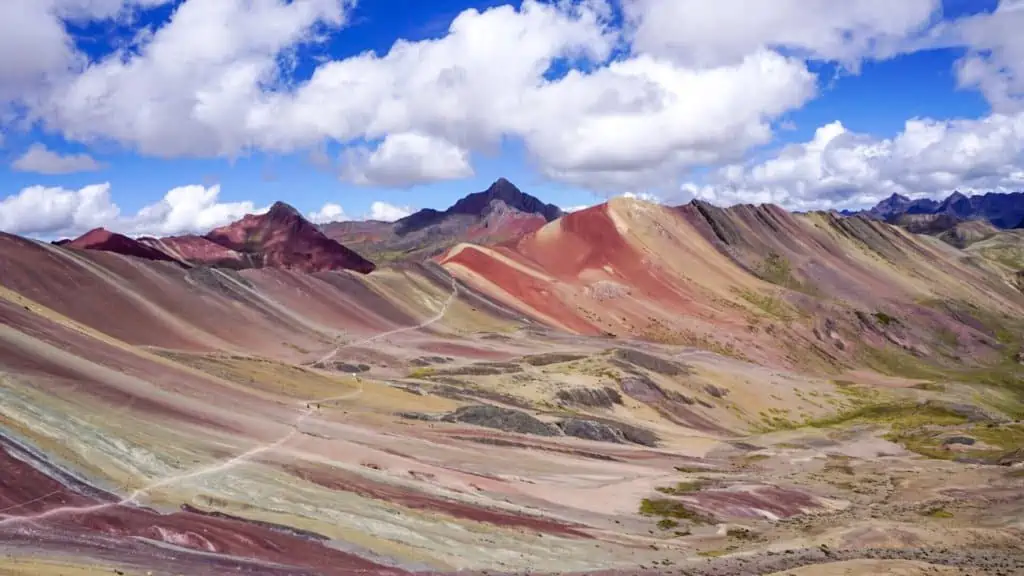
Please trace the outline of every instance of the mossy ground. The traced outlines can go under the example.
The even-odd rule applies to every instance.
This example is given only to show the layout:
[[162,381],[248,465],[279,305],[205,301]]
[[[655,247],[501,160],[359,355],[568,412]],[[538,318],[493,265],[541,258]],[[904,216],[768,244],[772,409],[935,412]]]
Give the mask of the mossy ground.
[[685,520],[695,524],[706,524],[711,522],[705,515],[690,508],[684,503],[677,500],[666,498],[645,498],[640,502],[639,513],[644,516],[657,517],[662,519]]
[[699,480],[692,481],[678,482],[674,486],[661,487],[657,487],[656,490],[664,494],[673,495],[680,495],[700,491],[706,484],[706,482]]
[[[961,426],[953,430],[937,430],[933,428],[911,428],[895,429],[886,435],[886,439],[900,444],[911,451],[930,458],[947,460],[958,457],[985,460],[995,460],[1006,453],[1024,446],[1024,424],[975,424],[968,426]],[[967,446],[960,450],[951,450],[944,445],[944,440],[953,434],[973,438],[979,442],[981,447]]]

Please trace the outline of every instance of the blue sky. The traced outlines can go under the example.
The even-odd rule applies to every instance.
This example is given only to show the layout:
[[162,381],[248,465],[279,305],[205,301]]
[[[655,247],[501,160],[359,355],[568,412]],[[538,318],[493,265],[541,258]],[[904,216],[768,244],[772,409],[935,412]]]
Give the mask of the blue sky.
[[[1020,92],[1013,88],[1024,76],[1007,63],[1024,42],[1005,32],[1008,20],[1024,13],[994,0],[907,0],[921,8],[874,11],[865,5],[835,16],[789,0],[770,0],[775,15],[713,14],[730,1],[687,5],[666,0],[589,0],[542,6],[488,1],[322,0],[268,0],[266,14],[246,13],[236,0],[112,0],[115,10],[88,12],[39,8],[74,44],[73,52],[42,61],[32,76],[8,61],[0,76],[13,90],[1,94],[0,228],[28,234],[66,234],[105,220],[99,215],[82,216],[87,187],[107,184],[102,201],[118,208],[109,225],[130,232],[184,233],[281,199],[310,215],[333,203],[349,218],[365,217],[377,207],[443,208],[503,175],[541,199],[567,207],[587,205],[616,194],[634,193],[676,204],[696,195],[722,204],[770,201],[795,209],[865,206],[892,192],[937,196],[959,188],[970,191],[1013,189],[1021,175]],[[220,187],[195,206],[164,204],[157,216],[136,215],[178,187],[205,189]],[[1014,136],[966,160],[958,156],[968,143],[1008,130]],[[369,53],[377,55],[360,73],[327,75],[333,64]],[[675,108],[644,113],[640,89],[660,91],[654,102],[676,99]],[[250,63],[265,74],[242,88],[222,86]],[[186,13],[199,22],[220,18],[244,31],[196,27],[190,40]],[[939,133],[907,130],[906,121],[931,118],[942,127]],[[615,94],[624,112],[608,113],[594,93]],[[350,98],[352,83],[375,77],[370,95]],[[450,96],[436,85],[449,67],[459,86]],[[60,50],[40,27],[38,54]],[[757,20],[796,10],[784,28]],[[211,93],[230,103],[210,113],[203,101]],[[421,70],[441,70],[424,85],[412,83]],[[178,58],[194,59],[196,71],[173,69]],[[53,213],[32,223],[34,202]],[[697,36],[713,25],[729,26],[707,40]],[[24,159],[32,147],[45,148],[48,158]],[[493,52],[493,71],[475,56]],[[951,169],[941,166],[941,154],[949,154]]]

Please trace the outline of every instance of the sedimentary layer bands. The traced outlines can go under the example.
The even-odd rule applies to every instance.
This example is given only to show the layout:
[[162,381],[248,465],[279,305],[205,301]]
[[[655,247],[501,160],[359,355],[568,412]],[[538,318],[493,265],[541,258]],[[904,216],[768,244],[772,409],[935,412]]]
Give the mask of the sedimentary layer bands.
[[0,236],[0,574],[180,574],[639,573],[738,574],[1013,573],[1023,569],[1024,474],[1020,473],[1024,400],[1020,363],[1024,301],[1013,271],[945,243],[874,220],[821,213],[796,215],[768,206],[721,209],[698,203],[674,208],[621,199],[556,219],[499,245],[458,244],[429,262],[313,272],[271,267],[208,267],[178,256],[164,260]]

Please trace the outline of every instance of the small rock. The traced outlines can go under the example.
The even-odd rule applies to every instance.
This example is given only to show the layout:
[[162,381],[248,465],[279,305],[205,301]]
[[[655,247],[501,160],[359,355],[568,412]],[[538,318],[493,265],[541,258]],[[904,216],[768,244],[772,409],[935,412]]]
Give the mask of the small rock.
[[710,395],[716,398],[722,398],[726,396],[730,392],[726,389],[715,386],[713,385],[709,384],[704,387],[704,391]]
[[947,446],[955,444],[959,444],[969,446],[974,445],[977,441],[973,438],[965,436],[953,436],[945,439],[943,442],[943,446]]

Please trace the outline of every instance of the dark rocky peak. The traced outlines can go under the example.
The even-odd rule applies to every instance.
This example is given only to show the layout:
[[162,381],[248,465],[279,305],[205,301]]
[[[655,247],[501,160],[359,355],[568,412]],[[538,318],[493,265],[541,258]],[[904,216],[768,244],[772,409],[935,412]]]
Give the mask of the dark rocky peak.
[[267,213],[269,219],[277,221],[289,221],[297,219],[304,219],[299,211],[290,205],[281,201],[276,201]]
[[545,203],[535,197],[523,192],[505,178],[499,178],[487,190],[469,194],[443,212],[432,209],[424,209],[397,221],[394,230],[400,237],[440,223],[453,216],[471,216],[481,219],[487,218],[496,207],[503,209],[511,209],[521,212],[541,215],[549,222],[561,217],[564,213],[558,206]]
[[561,217],[563,213],[560,208],[552,204],[547,204],[533,196],[524,193],[508,180],[504,178],[498,178],[487,190],[467,195],[446,211],[449,214],[468,214],[478,216],[485,216],[490,209],[492,201],[499,200],[509,207],[524,212],[542,215],[549,222]]
[[904,212],[913,202],[909,197],[895,193],[887,198],[882,200],[869,210],[868,213],[874,216],[885,218]]
[[892,195],[885,199],[879,202],[879,204],[891,206],[899,206],[909,204],[912,200],[907,196],[896,193],[893,193]]
[[958,191],[955,191],[940,204],[938,208],[938,212],[954,215],[966,219],[974,216],[974,209],[971,199]]

